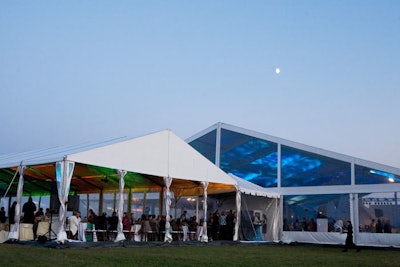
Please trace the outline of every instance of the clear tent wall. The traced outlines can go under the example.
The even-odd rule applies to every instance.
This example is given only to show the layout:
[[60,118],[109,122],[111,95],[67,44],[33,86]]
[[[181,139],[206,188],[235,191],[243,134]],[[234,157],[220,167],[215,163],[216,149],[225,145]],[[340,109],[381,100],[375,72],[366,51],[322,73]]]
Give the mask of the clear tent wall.
[[355,227],[355,240],[357,244],[375,246],[400,246],[400,203],[398,196],[400,189],[400,169],[322,149],[290,141],[280,138],[222,123],[218,123],[187,139],[188,143],[226,172],[278,193],[282,196],[279,229],[280,240],[286,242],[299,242],[340,244],[344,243],[345,237],[342,233],[346,227],[346,221],[350,219]]

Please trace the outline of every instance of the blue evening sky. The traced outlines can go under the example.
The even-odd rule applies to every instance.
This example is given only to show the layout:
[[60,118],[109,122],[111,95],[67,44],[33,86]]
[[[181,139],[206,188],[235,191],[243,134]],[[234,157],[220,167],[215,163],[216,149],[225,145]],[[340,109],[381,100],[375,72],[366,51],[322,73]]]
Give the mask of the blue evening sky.
[[[35,1],[1,0],[0,5],[0,154],[111,139],[116,137],[142,135],[168,128],[184,139],[218,122],[224,122],[275,136],[400,168],[400,0],[326,1],[140,1]],[[280,74],[274,73],[277,66],[282,70]]]

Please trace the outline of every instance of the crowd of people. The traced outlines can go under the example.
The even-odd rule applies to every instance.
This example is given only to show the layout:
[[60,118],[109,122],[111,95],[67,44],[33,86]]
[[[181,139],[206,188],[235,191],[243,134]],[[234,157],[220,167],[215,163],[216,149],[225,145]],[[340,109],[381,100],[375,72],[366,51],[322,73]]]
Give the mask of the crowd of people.
[[208,219],[207,224],[209,239],[212,240],[233,240],[234,228],[236,221],[236,214],[232,210],[219,212],[217,209],[214,213],[210,213]]
[[283,230],[286,231],[308,231],[313,232],[317,231],[317,225],[314,219],[313,218],[309,219],[304,218],[300,221],[299,219],[295,219],[295,221],[294,222],[290,222],[285,218],[284,217],[283,226]]
[[[312,232],[317,231],[317,226],[316,222],[313,218],[309,219],[303,218],[302,220],[296,219],[292,222],[290,222],[285,218],[283,222],[283,231],[310,231]],[[392,227],[389,219],[384,218],[380,218],[376,219],[373,218],[369,224],[364,225],[360,225],[359,232],[380,233],[392,233]],[[328,219],[328,232],[347,232],[347,220],[341,219]]]

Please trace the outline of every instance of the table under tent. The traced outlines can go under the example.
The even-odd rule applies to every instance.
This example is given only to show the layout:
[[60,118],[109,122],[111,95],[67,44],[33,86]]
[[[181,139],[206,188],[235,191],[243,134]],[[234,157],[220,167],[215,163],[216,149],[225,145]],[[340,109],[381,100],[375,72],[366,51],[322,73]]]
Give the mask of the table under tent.
[[[21,233],[25,239],[26,224],[20,224],[21,216],[21,204],[22,196],[43,195],[56,191],[56,199],[58,203],[58,211],[55,217],[50,223],[58,226],[54,229],[57,242],[62,243],[68,240],[65,227],[68,204],[68,196],[87,193],[99,193],[100,199],[99,211],[102,209],[102,194],[109,192],[118,192],[117,205],[115,209],[118,214],[118,227],[115,241],[122,241],[126,239],[122,229],[122,220],[124,205],[124,193],[128,193],[128,199],[131,199],[132,192],[160,192],[160,212],[165,212],[167,220],[164,240],[168,242],[172,240],[169,223],[172,191],[174,196],[202,196],[205,204],[209,195],[214,195],[239,192],[238,181],[225,173],[205,158],[184,141],[169,130],[155,133],[135,138],[123,138],[95,144],[86,143],[77,146],[65,147],[58,147],[36,151],[6,155],[0,156],[0,192],[3,197],[2,201],[7,198],[11,200],[11,196],[16,196],[15,223],[9,228],[11,232],[1,231],[3,238],[16,240],[21,239]],[[207,222],[207,203],[203,207],[203,233],[200,241],[208,242],[206,222]],[[238,227],[235,233],[235,240],[239,239]],[[130,201],[128,201],[128,211],[130,211]]]

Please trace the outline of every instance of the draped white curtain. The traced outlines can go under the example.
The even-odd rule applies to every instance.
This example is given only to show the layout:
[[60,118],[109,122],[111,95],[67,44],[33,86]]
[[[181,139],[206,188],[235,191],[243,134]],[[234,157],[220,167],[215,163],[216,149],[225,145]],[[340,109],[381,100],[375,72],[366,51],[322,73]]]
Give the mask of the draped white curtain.
[[170,177],[164,177],[164,182],[166,186],[165,198],[166,208],[166,220],[165,233],[165,237],[164,241],[169,243],[172,242],[172,236],[170,230],[171,225],[170,224],[170,216],[171,198],[171,194],[170,187],[172,183],[172,178]]
[[14,220],[15,222],[9,234],[8,239],[15,240],[19,239],[19,226],[21,214],[21,205],[23,189],[24,179],[24,174],[25,166],[18,166],[18,171],[20,175],[17,190],[17,203],[15,207],[15,215]]
[[125,181],[124,183],[124,178],[127,172],[128,171],[122,170],[118,170],[119,178],[119,190],[118,209],[117,208],[118,216],[117,235],[114,242],[117,242],[126,240],[125,236],[123,232],[123,227],[122,222],[123,212],[124,200],[123,196]]
[[59,228],[57,234],[57,243],[64,243],[68,238],[64,226],[66,220],[66,216],[67,210],[66,203],[68,199],[68,195],[70,190],[70,186],[71,180],[73,174],[75,163],[71,161],[64,160],[56,163],[56,180],[57,184],[58,196],[60,203],[59,217],[58,218],[59,224]]
[[236,214],[234,231],[234,235],[233,239],[234,241],[238,241],[239,239],[239,231],[241,212],[241,193],[239,189],[237,187],[236,192]]
[[204,215],[203,228],[203,232],[201,238],[201,242],[208,242],[207,227],[207,194],[208,182],[202,182],[202,183],[204,190],[204,198],[203,211]]

